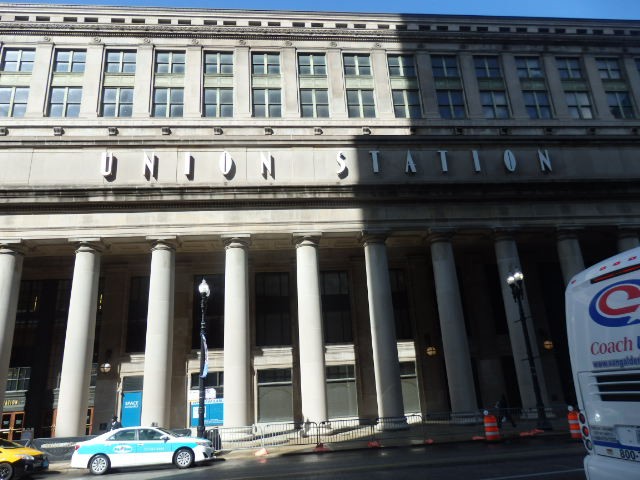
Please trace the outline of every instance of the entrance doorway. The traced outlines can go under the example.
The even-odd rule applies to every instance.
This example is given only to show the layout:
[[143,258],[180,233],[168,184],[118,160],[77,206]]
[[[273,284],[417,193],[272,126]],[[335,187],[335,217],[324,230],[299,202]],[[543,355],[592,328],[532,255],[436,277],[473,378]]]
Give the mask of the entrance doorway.
[[22,434],[24,427],[24,412],[8,412],[2,414],[2,418],[0,430],[0,436],[5,439],[10,440],[17,440],[21,439]]

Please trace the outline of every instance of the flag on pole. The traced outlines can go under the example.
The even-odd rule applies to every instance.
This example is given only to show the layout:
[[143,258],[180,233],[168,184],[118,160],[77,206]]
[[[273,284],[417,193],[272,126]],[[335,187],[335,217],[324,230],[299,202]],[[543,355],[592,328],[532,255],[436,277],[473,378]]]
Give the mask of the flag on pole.
[[208,349],[206,339],[204,333],[201,333],[201,341],[203,346],[203,350],[204,362],[202,371],[200,377],[202,378],[206,378],[208,374]]

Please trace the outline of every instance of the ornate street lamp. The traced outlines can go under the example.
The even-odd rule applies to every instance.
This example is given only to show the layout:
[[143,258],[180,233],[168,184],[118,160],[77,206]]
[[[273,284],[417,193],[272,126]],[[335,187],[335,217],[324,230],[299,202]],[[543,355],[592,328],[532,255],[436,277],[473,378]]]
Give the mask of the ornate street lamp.
[[210,295],[210,288],[204,278],[198,287],[201,298],[201,313],[200,336],[200,363],[199,386],[198,424],[197,431],[197,436],[201,438],[205,438],[204,412],[205,396],[205,387],[204,382],[208,372],[205,372],[206,357],[208,354],[206,344],[206,329],[205,316],[208,299]]
[[521,271],[516,271],[505,280],[511,289],[514,300],[518,305],[521,325],[525,342],[527,357],[530,369],[536,402],[537,415],[538,419],[537,428],[544,430],[551,430],[552,428],[546,417],[546,413],[542,398],[537,372],[533,356],[530,339],[526,322],[523,306],[523,300],[524,294],[523,281],[524,277]]

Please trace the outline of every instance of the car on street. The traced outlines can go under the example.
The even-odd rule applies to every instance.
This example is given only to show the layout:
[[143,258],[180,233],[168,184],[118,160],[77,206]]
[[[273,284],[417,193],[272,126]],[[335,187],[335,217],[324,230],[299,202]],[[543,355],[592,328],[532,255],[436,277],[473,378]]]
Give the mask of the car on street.
[[16,455],[10,452],[8,453],[4,452],[0,452],[0,480],[16,480],[20,478],[31,470],[30,464],[22,456]]
[[127,427],[108,432],[96,437],[76,444],[70,464],[72,468],[88,468],[91,473],[97,475],[105,474],[112,468],[162,464],[173,464],[177,467],[182,469],[191,467],[195,463],[208,461],[215,458],[214,450],[210,441],[202,438],[178,436],[169,430],[157,427]]
[[[15,442],[4,439],[0,439],[0,452],[5,453],[9,453],[25,460],[28,472],[39,472],[49,468],[49,460],[47,455],[43,452],[34,448],[25,446]],[[4,477],[0,476],[0,480],[4,480]]]

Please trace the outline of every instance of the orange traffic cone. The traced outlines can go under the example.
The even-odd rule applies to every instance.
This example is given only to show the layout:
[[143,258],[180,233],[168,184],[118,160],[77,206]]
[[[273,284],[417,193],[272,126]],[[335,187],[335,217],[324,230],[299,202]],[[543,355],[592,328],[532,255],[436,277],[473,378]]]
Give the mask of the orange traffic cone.
[[578,412],[574,410],[572,406],[569,406],[568,409],[568,415],[567,415],[569,427],[569,431],[572,439],[582,439],[579,421],[579,416]]
[[501,440],[500,433],[496,416],[492,415],[487,411],[485,411],[484,420],[484,424],[485,436],[486,440],[490,442]]

